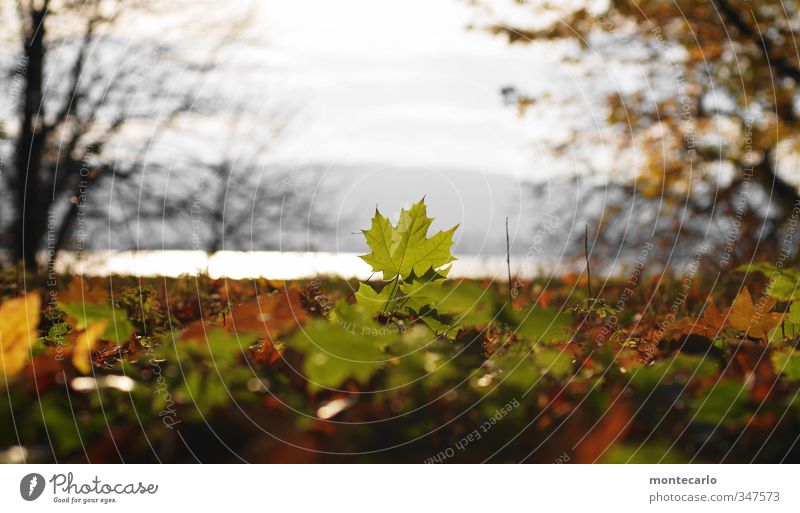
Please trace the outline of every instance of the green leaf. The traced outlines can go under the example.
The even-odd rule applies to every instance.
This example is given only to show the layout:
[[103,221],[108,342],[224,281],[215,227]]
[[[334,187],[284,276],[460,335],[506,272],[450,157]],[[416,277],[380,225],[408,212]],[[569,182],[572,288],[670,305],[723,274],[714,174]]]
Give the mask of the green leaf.
[[61,345],[64,343],[64,339],[70,328],[67,323],[60,322],[54,324],[49,328],[48,333],[45,338],[46,341],[59,345]]
[[788,352],[774,352],[771,357],[772,364],[776,372],[782,374],[787,381],[800,381],[800,355],[793,350]]
[[451,253],[453,242],[452,238],[458,225],[453,227],[446,231],[440,231],[431,238],[427,237],[428,230],[434,219],[427,217],[427,210],[423,198],[408,210],[402,209],[394,234],[393,245],[395,256],[400,259],[399,274],[405,277],[413,270],[417,275],[421,275],[431,268],[435,269],[443,266],[455,260]]
[[438,272],[431,267],[424,274],[419,275],[412,270],[408,277],[399,285],[399,294],[396,295],[400,305],[419,311],[425,308],[433,308],[438,301],[442,296],[442,286],[446,277],[446,272]]
[[674,384],[684,385],[691,380],[714,375],[718,372],[718,364],[710,359],[699,356],[678,354],[673,357],[661,360],[651,365],[636,368],[632,371],[631,383],[635,389],[648,392],[659,386]]
[[384,286],[381,292],[377,292],[369,285],[362,282],[355,294],[357,304],[369,315],[373,317],[386,309],[386,304],[390,301],[390,297],[392,286],[391,284]]
[[107,325],[101,337],[104,340],[114,341],[119,343],[127,341],[133,333],[133,328],[126,314],[123,310],[106,305],[82,303],[75,303],[65,304],[59,303],[59,308],[67,314],[72,322],[71,325],[74,329],[84,330],[90,325],[100,321],[107,321]]
[[531,358],[531,352],[528,348],[524,350],[514,350],[492,357],[491,361],[493,366],[497,372],[495,379],[502,388],[513,388],[520,391],[528,391],[535,385],[539,378],[541,373],[538,363]]
[[787,273],[777,275],[766,291],[769,296],[779,301],[792,301],[800,299],[800,287],[797,286],[800,281],[800,275],[794,271]]
[[571,321],[571,315],[552,309],[548,309],[534,306],[521,311],[511,311],[507,313],[512,324],[516,325],[515,333],[521,338],[537,343],[540,342],[550,342],[564,336],[564,328],[570,325]]
[[654,463],[673,464],[692,463],[689,459],[681,456],[672,450],[669,444],[650,443],[644,444],[623,444],[615,444],[610,450],[606,452],[600,462],[606,464],[650,464]]
[[424,305],[429,305],[442,315],[453,319],[455,328],[462,326],[484,326],[493,320],[496,309],[496,304],[493,294],[477,284],[468,282],[460,282],[453,284],[444,283],[444,277],[440,275],[441,279],[429,276],[430,272],[425,275],[428,279],[419,278],[412,283],[404,283],[401,287],[402,297],[409,298],[408,305],[417,310],[421,309]]
[[697,423],[715,425],[719,424],[732,425],[737,425],[741,423],[747,399],[746,384],[731,380],[722,380],[713,385],[700,397],[695,400],[693,422]]
[[451,356],[453,346],[448,342],[431,334],[429,330],[421,326],[415,326],[404,333],[390,348],[392,354],[396,355],[387,372],[387,386],[391,388],[402,387],[411,387],[427,390],[434,389],[449,382],[458,383],[463,377],[462,371],[456,366],[457,360]]
[[765,262],[758,262],[760,263],[745,264],[741,265],[734,269],[735,272],[758,272],[768,276],[770,274],[774,272],[779,270],[775,265]]
[[572,356],[562,351],[546,348],[542,348],[534,353],[534,359],[540,371],[544,374],[549,375],[558,380],[562,380],[572,374]]
[[440,290],[450,268],[444,266],[456,259],[450,254],[457,225],[446,231],[441,231],[429,238],[428,231],[434,219],[428,217],[424,199],[407,209],[402,209],[396,226],[392,226],[388,219],[376,211],[371,228],[363,233],[372,252],[360,257],[372,266],[373,271],[382,272],[384,280],[393,280],[378,293],[367,284],[361,284],[356,294],[357,304],[374,317],[378,312],[390,312],[394,314],[415,316],[437,334],[453,338],[459,327],[453,325],[450,317],[437,310],[435,306],[436,300],[445,297]]
[[770,282],[766,292],[771,297],[779,301],[792,301],[800,299],[800,271],[792,269],[780,268],[772,264],[762,262],[737,267],[734,271],[741,272],[757,272],[763,274]]
[[398,277],[406,278],[413,272],[420,276],[431,268],[437,269],[455,260],[451,253],[453,238],[457,225],[446,231],[441,231],[429,238],[428,231],[433,219],[428,217],[423,198],[408,210],[402,209],[397,225],[393,227],[387,218],[376,211],[371,228],[362,232],[372,252],[360,257],[369,264],[374,272],[382,272],[384,281]]
[[[68,398],[55,394],[45,395],[41,400],[41,417],[36,421],[43,421],[58,450],[62,454],[69,454],[80,449],[83,445],[82,436],[86,436],[90,430],[88,426],[75,420],[75,412],[65,407]],[[90,417],[88,425],[96,423],[95,418]]]
[[675,383],[684,385],[690,380],[715,375],[719,367],[713,360],[699,356],[678,354],[670,358],[666,358],[648,366],[635,368],[631,375],[631,383],[636,389],[648,392],[660,385],[669,385]]
[[434,304],[439,311],[454,318],[456,323],[467,326],[486,326],[494,319],[497,308],[496,296],[491,291],[472,282],[463,281],[455,284],[446,284],[441,288]]
[[387,358],[384,350],[390,343],[398,338],[399,334],[396,327],[378,324],[367,315],[358,315],[353,308],[340,303],[331,319],[314,319],[285,343],[288,348],[302,352],[304,356],[303,370],[312,391],[322,388],[335,388],[349,378],[353,378],[362,383],[366,383],[373,374],[385,365]]
[[455,324],[451,318],[440,313],[436,309],[424,304],[418,311],[413,308],[409,307],[408,311],[426,325],[437,335],[450,339],[454,339],[458,333],[459,327]]
[[357,303],[362,309],[372,317],[383,311],[394,313],[401,312],[417,318],[435,333],[453,339],[457,333],[460,326],[453,323],[451,317],[443,314],[431,305],[444,295],[440,292],[448,269],[440,272],[430,269],[420,277],[412,270],[406,281],[394,282],[385,285],[379,294],[370,286],[362,282],[355,295]]
[[[177,333],[169,333],[164,335],[156,353],[165,366],[174,366],[175,372],[163,372],[168,382],[168,389],[174,391],[174,401],[194,406],[182,414],[194,419],[207,414],[212,408],[226,405],[231,399],[231,395],[238,390],[246,389],[246,382],[253,377],[253,371],[241,363],[243,354],[259,338],[256,334],[241,332],[234,334],[222,328],[210,327],[202,340],[181,340]],[[166,394],[154,392],[153,408],[157,411],[168,407]],[[151,385],[156,389],[165,385],[155,382]]]
[[792,302],[782,324],[775,327],[768,332],[768,342],[771,343],[781,342],[786,338],[793,338],[800,335],[800,302]]
[[184,369],[184,373],[199,369],[203,371],[211,370],[215,373],[227,374],[240,365],[241,356],[258,340],[258,335],[246,332],[232,333],[222,328],[210,326],[202,340],[182,340],[177,332],[173,332],[163,335],[156,351],[158,358],[168,362],[179,363]]
[[373,271],[378,272],[383,272],[384,279],[393,279],[399,272],[399,263],[395,260],[392,249],[394,234],[394,229],[388,219],[380,214],[377,208],[375,214],[372,220],[372,227],[368,230],[363,231],[366,241],[372,252],[366,255],[360,257],[367,263],[372,266]]

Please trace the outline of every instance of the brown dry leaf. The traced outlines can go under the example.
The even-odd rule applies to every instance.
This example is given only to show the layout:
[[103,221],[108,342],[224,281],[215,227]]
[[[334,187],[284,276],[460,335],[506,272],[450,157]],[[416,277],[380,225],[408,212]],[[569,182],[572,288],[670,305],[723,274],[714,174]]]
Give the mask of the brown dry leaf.
[[84,374],[88,374],[91,370],[91,353],[95,348],[107,325],[107,321],[98,321],[88,326],[87,329],[76,334],[74,338],[72,357],[72,362],[76,369]]
[[762,403],[772,395],[777,393],[776,384],[777,377],[769,356],[770,348],[752,342],[748,342],[740,345],[729,367],[729,371],[735,371],[741,373],[743,380],[752,385],[751,396],[753,400]]
[[308,315],[301,303],[298,290],[285,288],[268,295],[259,296],[252,300],[232,308],[231,313],[226,319],[225,325],[228,329],[238,332],[245,332],[256,333],[269,340],[291,332],[308,321]]
[[24,382],[30,391],[42,394],[54,386],[58,384],[58,379],[63,376],[64,368],[64,360],[54,357],[53,352],[47,352],[33,357],[30,364],[23,369],[22,373]]
[[66,289],[59,294],[59,302],[66,304],[72,303],[93,304],[108,304],[108,292],[97,284],[90,283],[89,279],[78,276],[74,276],[69,283]]
[[748,289],[744,287],[737,296],[730,307],[725,310],[728,326],[742,332],[747,336],[762,339],[767,338],[769,330],[780,324],[783,318],[783,314],[771,312],[777,301],[765,296],[758,305],[754,305]]
[[[573,449],[574,453],[573,459],[574,463],[594,463],[615,443],[623,441],[632,423],[630,408],[625,400],[618,400],[613,402],[596,422],[591,430],[578,437],[580,441]],[[575,433],[579,433],[585,429],[576,422],[566,428],[571,437]],[[583,422],[591,422],[591,418],[583,418]]]
[[0,373],[5,377],[0,384],[4,384],[7,379],[17,374],[24,366],[31,351],[31,347],[37,335],[37,329],[39,322],[41,301],[38,292],[32,292],[23,297],[9,300],[0,305]]
[[220,284],[216,288],[217,293],[223,301],[230,302],[239,302],[254,296],[257,291],[252,282],[247,281],[225,280],[221,280]]
[[676,324],[676,328],[682,333],[688,335],[697,335],[712,339],[717,337],[725,325],[725,317],[712,301],[705,310],[701,318],[684,318]]
[[179,338],[181,340],[192,340],[200,342],[206,341],[208,335],[208,331],[214,329],[214,325],[211,321],[206,321],[202,319],[199,319],[184,326],[184,328]]

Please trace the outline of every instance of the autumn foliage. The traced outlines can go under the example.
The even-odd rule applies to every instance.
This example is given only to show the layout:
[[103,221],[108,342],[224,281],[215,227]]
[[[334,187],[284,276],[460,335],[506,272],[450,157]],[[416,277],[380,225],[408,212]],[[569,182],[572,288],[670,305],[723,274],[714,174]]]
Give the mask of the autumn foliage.
[[395,226],[378,213],[366,237],[372,251],[365,258],[383,277],[365,282],[328,278],[284,282],[215,280],[204,276],[167,279],[61,277],[57,288],[15,293],[12,286],[0,305],[0,342],[2,349],[3,416],[14,420],[0,428],[2,450],[21,445],[28,461],[200,461],[307,462],[311,461],[506,462],[712,462],[797,461],[796,439],[800,434],[800,353],[800,311],[792,290],[763,279],[764,266],[742,267],[743,287],[717,283],[712,295],[701,277],[689,288],[684,279],[644,275],[633,285],[626,279],[605,281],[590,298],[585,278],[519,280],[520,293],[509,306],[507,283],[448,279],[452,230],[429,235],[430,220],[421,202],[403,213]]

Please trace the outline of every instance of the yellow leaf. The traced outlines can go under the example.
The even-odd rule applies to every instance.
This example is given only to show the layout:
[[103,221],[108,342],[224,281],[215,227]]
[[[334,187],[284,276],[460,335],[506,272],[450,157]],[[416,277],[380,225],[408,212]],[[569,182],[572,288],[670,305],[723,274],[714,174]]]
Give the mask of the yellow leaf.
[[91,361],[90,356],[107,325],[107,321],[99,321],[89,325],[87,329],[77,334],[74,345],[72,357],[72,362],[76,369],[84,374],[88,374],[91,369]]
[[36,338],[40,312],[40,298],[38,292],[32,292],[23,297],[6,301],[0,308],[0,373],[4,375],[3,385],[8,378],[18,373],[24,366],[31,349],[33,342]]
[[781,323],[784,314],[770,312],[776,304],[774,299],[765,296],[755,306],[747,288],[743,288],[737,296],[730,308],[725,311],[728,326],[737,330],[744,332],[745,336],[750,336],[755,338],[764,339],[768,337],[768,331]]

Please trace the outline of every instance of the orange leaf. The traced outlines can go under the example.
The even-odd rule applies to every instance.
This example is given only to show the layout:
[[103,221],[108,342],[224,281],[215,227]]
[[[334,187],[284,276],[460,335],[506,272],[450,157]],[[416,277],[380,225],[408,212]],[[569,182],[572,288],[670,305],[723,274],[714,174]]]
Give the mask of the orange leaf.
[[284,288],[268,295],[259,296],[252,300],[232,308],[230,316],[226,318],[225,326],[235,332],[245,332],[256,333],[265,338],[270,340],[293,331],[307,322],[308,315],[302,306],[299,294],[296,290]]
[[202,318],[186,325],[180,336],[180,340],[192,340],[202,342],[206,340],[208,335],[209,330],[213,329],[214,325],[209,321],[204,321]]
[[282,355],[278,347],[269,340],[265,340],[263,344],[263,348],[258,352],[254,355],[256,360],[259,361],[264,362],[269,365],[274,364],[282,358]]
[[767,338],[769,330],[780,324],[783,318],[783,314],[771,312],[776,303],[774,299],[763,297],[759,303],[754,305],[750,294],[747,288],[743,288],[737,296],[730,308],[725,310],[728,326],[742,332],[747,336],[762,339]]
[[697,335],[712,339],[716,338],[719,335],[725,324],[725,318],[712,301],[705,310],[702,317],[697,319],[689,318],[684,318],[676,324],[676,328],[686,335]]

